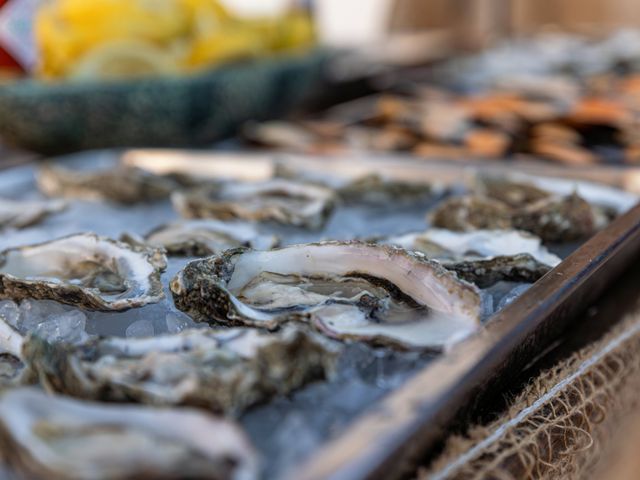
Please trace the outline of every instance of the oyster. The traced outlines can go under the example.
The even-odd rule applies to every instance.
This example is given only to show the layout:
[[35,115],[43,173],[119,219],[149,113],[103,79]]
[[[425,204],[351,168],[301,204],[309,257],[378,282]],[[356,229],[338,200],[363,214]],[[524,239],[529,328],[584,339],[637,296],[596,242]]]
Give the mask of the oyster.
[[[593,206],[597,206],[604,211],[609,211],[616,215],[622,214],[634,206],[640,200],[637,195],[606,185],[585,181],[561,178],[541,177],[513,172],[506,175],[487,175],[479,176],[476,183],[479,192],[483,192],[487,195],[518,207],[524,206],[549,197],[566,197],[576,194]],[[515,204],[509,199],[519,199],[521,200]]]
[[276,177],[316,184],[335,190],[342,200],[348,203],[386,204],[390,202],[414,202],[423,199],[429,199],[440,196],[446,192],[446,188],[442,184],[419,181],[408,181],[390,178],[379,173],[340,176],[317,172],[297,167],[288,163],[281,162],[275,164],[274,173]]
[[332,190],[316,185],[308,184],[279,179],[255,183],[228,183],[193,189],[185,192],[177,192],[172,195],[173,207],[183,216],[189,218],[216,218],[224,220],[239,219],[258,221],[271,221],[314,229],[322,227],[333,210],[335,202],[335,196]]
[[144,239],[148,244],[165,248],[169,255],[206,256],[220,253],[227,249],[246,246],[258,249],[269,249],[277,245],[277,239],[272,235],[266,235],[260,234],[254,224],[248,222],[234,221],[227,222],[209,219],[176,222],[156,228],[147,234]]
[[167,198],[178,185],[170,179],[158,176],[137,168],[125,167],[119,167],[110,170],[88,171],[71,170],[62,167],[46,166],[40,169],[37,176],[38,188],[47,196],[58,197],[78,198],[89,200],[107,200],[124,204],[131,204]]
[[38,223],[51,214],[60,212],[66,208],[66,203],[60,200],[46,201],[23,201],[4,199],[0,199],[0,229],[5,228],[24,228]]
[[608,222],[607,218],[585,200],[575,193],[565,197],[553,197],[545,198],[524,207],[514,213],[512,222],[514,227],[534,233],[546,242],[566,242],[578,240],[592,235]]
[[278,394],[285,395],[312,380],[328,377],[332,370],[336,351],[319,335],[290,326],[278,332],[234,328],[216,331],[199,329],[188,330],[177,334],[143,338],[117,338],[95,339],[79,346],[60,343],[50,343],[34,336],[27,340],[23,350],[26,363],[47,389],[83,398],[107,401],[135,401],[149,404],[164,405],[178,404],[203,407],[218,412],[239,412],[249,406],[266,400]]
[[468,195],[448,199],[438,205],[430,214],[428,219],[433,226],[455,231],[468,231],[480,229],[494,230],[499,229],[508,229],[512,227],[511,221],[512,211],[507,205],[500,201],[477,195]]
[[356,339],[375,344],[387,344],[404,348],[439,348],[475,330],[479,325],[481,302],[478,290],[422,255],[394,247],[354,242],[326,242],[290,246],[265,252],[245,249],[229,250],[218,256],[190,262],[170,283],[176,306],[190,315],[196,320],[225,325],[245,325],[274,329],[289,321],[310,322],[313,326],[331,337]]
[[251,480],[258,477],[259,466],[256,454],[248,440],[236,424],[196,410],[143,407],[128,405],[108,405],[75,400],[59,396],[52,396],[36,388],[24,387],[5,391],[0,394],[0,454],[9,467],[25,478],[72,479],[126,479],[143,478],[166,479],[190,478]]
[[457,232],[439,229],[431,229],[421,233],[412,233],[383,239],[382,243],[397,245],[409,250],[418,251],[440,262],[449,270],[455,271],[460,278],[474,283],[484,289],[502,280],[531,282],[535,282],[562,260],[542,246],[540,239],[528,233],[515,230],[481,230],[470,232]]
[[134,246],[88,233],[72,235],[48,242],[29,246],[11,248],[0,252],[0,298],[19,300],[27,298],[48,299],[93,310],[123,310],[160,301],[164,296],[160,277],[166,266],[166,257],[158,249]]

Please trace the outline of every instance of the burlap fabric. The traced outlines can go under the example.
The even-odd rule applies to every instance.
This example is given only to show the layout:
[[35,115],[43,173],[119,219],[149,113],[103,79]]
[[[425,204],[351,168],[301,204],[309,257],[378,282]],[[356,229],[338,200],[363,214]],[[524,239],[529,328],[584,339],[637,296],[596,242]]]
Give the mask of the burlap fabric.
[[[640,312],[624,321],[603,338],[535,378],[513,402],[505,414],[489,425],[474,427],[465,435],[449,439],[442,455],[429,466],[418,473],[419,479],[561,479],[612,478],[608,473],[625,461],[639,463],[638,443],[622,460],[618,460],[633,425],[640,427]],[[640,478],[640,471],[627,467],[625,471],[632,472],[632,478]]]

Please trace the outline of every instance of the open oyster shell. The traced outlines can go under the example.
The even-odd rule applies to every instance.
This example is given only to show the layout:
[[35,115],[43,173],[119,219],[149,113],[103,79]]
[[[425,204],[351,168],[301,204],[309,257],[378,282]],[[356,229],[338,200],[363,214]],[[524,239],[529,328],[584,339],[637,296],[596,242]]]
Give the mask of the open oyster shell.
[[14,228],[18,229],[27,227],[38,223],[51,214],[58,213],[66,208],[66,202],[58,200],[53,200],[39,201],[35,200],[29,201],[23,201],[4,199],[0,199],[0,229],[7,228]]
[[54,197],[64,197],[91,200],[107,200],[124,204],[132,204],[152,201],[168,197],[178,185],[170,179],[158,176],[137,168],[127,167],[119,167],[109,170],[87,171],[72,170],[57,166],[48,165],[41,168],[38,173],[37,178],[38,187],[44,194]]
[[81,345],[53,344],[36,337],[28,338],[23,349],[25,362],[47,389],[83,398],[106,401],[131,401],[159,405],[189,405],[207,408],[217,412],[239,412],[251,405],[267,400],[276,395],[285,395],[310,381],[331,375],[337,350],[319,335],[291,326],[277,332],[235,328],[217,331],[198,329],[188,330],[177,334],[143,338],[114,338],[96,339]]
[[279,179],[264,182],[250,183],[227,183],[192,189],[184,192],[177,192],[172,195],[173,207],[185,218],[215,218],[224,220],[239,219],[255,221],[275,221],[279,223],[316,229],[322,227],[335,206],[335,194],[329,189],[315,185]]
[[220,253],[225,250],[244,246],[259,249],[269,249],[277,245],[277,238],[272,235],[265,235],[260,233],[253,223],[238,221],[223,221],[208,219],[176,222],[161,226],[148,233],[143,239],[152,246],[162,247],[171,255],[196,256],[206,256]]
[[478,290],[422,255],[394,247],[354,242],[324,242],[291,246],[266,252],[243,249],[230,250],[221,255],[191,262],[170,283],[176,306],[197,320],[224,325],[246,325],[273,329],[289,321],[310,322],[323,333],[335,338],[360,340],[375,344],[386,344],[403,348],[440,348],[478,328],[481,310],[481,300]]
[[420,252],[441,263],[448,269],[456,272],[459,277],[485,288],[501,280],[535,282],[552,268],[560,263],[561,259],[547,250],[541,243],[541,239],[526,232],[514,230],[479,230],[471,232],[457,232],[441,229],[430,229],[424,232],[407,234],[383,239],[381,243],[397,245],[406,249]]
[[147,478],[162,479],[197,478],[220,480],[250,480],[258,477],[259,464],[252,446],[241,430],[233,423],[196,410],[98,404],[49,395],[39,389],[25,387],[3,391],[0,395],[0,454],[11,469],[26,478],[41,478],[67,480],[88,479],[94,480]]
[[166,258],[162,252],[151,247],[133,246],[89,233],[68,236],[48,242],[28,246],[11,248],[0,252],[0,298],[19,300],[26,298],[48,299],[93,310],[123,310],[160,301],[164,296],[160,277],[166,266]]

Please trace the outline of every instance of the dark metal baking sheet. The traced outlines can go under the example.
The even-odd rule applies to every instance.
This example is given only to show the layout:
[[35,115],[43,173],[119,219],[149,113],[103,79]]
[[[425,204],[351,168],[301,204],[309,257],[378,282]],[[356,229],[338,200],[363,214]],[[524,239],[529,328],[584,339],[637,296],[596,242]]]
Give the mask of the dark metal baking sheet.
[[[552,272],[533,286],[527,294],[492,319],[481,333],[436,360],[414,364],[420,369],[412,379],[382,401],[375,403],[363,417],[345,428],[340,435],[311,457],[310,461],[291,473],[291,478],[338,478],[342,479],[377,478],[399,474],[419,455],[435,442],[461,407],[491,379],[508,380],[510,370],[531,360],[585,303],[585,295],[595,295],[622,267],[624,261],[637,253],[633,241],[640,218],[638,207],[619,219],[582,247]],[[489,170],[502,168],[496,165],[425,162],[394,158],[362,158],[340,159],[286,157],[279,160],[304,168],[341,176],[354,177],[374,171],[399,179],[439,181],[445,183],[458,183],[481,168]],[[200,175],[256,179],[268,178],[273,172],[273,154],[246,155],[235,153],[198,153],[175,151],[129,151],[123,156],[126,162],[164,173],[181,162],[194,163]],[[12,170],[12,175],[0,175],[0,188],[24,191],[26,185],[32,186],[32,168]],[[612,171],[581,176],[588,179],[597,178],[619,186],[624,178]],[[113,158],[114,153],[86,154],[92,165]],[[166,205],[152,216],[157,222],[171,220],[170,208]],[[59,236],[60,232],[45,223],[43,235]],[[401,215],[393,221],[408,231],[419,226],[403,223]],[[87,205],[79,205],[75,214],[85,215],[91,211]],[[568,175],[567,170],[557,169],[544,174],[559,176]],[[25,231],[19,238],[10,239],[10,243],[31,238]],[[303,234],[288,241],[306,241]],[[77,227],[89,228],[85,218]],[[133,213],[127,215],[128,221],[135,222]],[[95,317],[94,324],[107,320]],[[108,216],[110,207],[100,211]],[[92,221],[100,223],[94,214]],[[337,234],[329,229],[327,235]],[[277,408],[271,413],[277,417]]]

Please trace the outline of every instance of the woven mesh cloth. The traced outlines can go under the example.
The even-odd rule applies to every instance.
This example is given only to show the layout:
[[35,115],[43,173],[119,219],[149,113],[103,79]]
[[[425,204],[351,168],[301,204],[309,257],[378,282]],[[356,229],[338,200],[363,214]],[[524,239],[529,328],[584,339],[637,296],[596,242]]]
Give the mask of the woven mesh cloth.
[[[419,479],[498,479],[502,480],[612,478],[606,474],[605,465],[619,465],[621,460],[612,460],[623,454],[620,445],[626,444],[624,436],[631,434],[625,426],[631,423],[640,426],[640,354],[640,312],[624,321],[603,338],[535,378],[513,402],[507,412],[491,424],[470,429],[466,435],[450,438],[442,455],[427,468],[418,473]],[[634,452],[627,455],[629,462],[637,458],[637,443]],[[631,478],[640,478],[640,473],[634,470],[636,476]],[[631,422],[638,414],[639,420]]]

